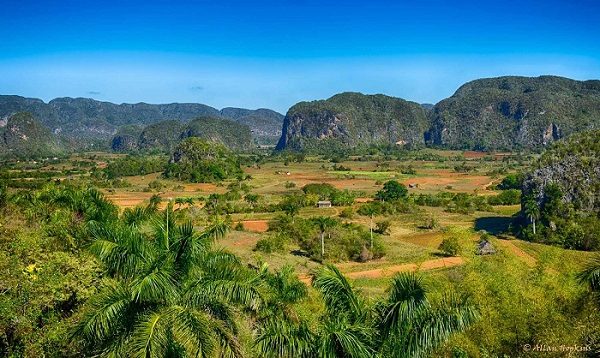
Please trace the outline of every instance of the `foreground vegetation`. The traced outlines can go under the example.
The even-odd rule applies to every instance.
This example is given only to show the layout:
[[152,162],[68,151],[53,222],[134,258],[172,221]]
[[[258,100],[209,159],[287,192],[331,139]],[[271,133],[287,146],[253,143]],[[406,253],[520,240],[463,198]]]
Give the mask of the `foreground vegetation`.
[[[159,155],[132,156],[92,153],[37,162],[5,162],[1,177],[3,184],[0,194],[0,356],[287,356],[418,357],[429,356],[478,357],[526,355],[525,345],[587,347],[573,356],[595,356],[599,343],[598,259],[591,253],[517,240],[510,234],[522,200],[519,188],[532,157],[436,151],[392,152],[383,147],[372,154],[346,157],[235,155],[223,149],[202,152],[231,164],[200,173],[217,173],[225,168],[228,175],[200,181],[168,174],[169,158]],[[180,173],[193,173],[204,160],[192,154]],[[484,238],[495,248],[495,255],[477,255],[477,243]],[[207,143],[191,141],[184,149],[203,148]],[[332,208],[317,208],[318,201],[331,202]]]

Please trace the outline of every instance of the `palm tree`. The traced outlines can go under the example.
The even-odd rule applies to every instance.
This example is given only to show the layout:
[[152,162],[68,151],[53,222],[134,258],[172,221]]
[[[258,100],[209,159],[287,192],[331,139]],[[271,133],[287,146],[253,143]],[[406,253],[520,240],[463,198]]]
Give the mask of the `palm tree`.
[[319,357],[373,357],[376,351],[373,343],[376,338],[376,332],[370,308],[362,297],[356,293],[352,286],[338,269],[332,265],[327,265],[312,273],[312,284],[322,295],[326,311],[324,316],[321,320],[321,324],[317,329],[314,350]]
[[448,295],[435,306],[427,298],[427,291],[420,277],[412,273],[404,273],[396,276],[392,282],[387,299],[378,303],[376,310],[380,352],[383,356],[394,357],[421,357],[425,356],[443,343],[454,333],[463,331],[478,318],[478,314],[474,307],[470,305],[464,297],[458,297],[454,295]]
[[350,283],[337,268],[331,265],[326,265],[313,272],[312,285],[321,293],[325,306],[325,312],[314,330],[310,330],[303,320],[293,321],[281,319],[275,322],[267,321],[260,327],[257,342],[259,347],[269,346],[271,353],[265,356],[294,357],[423,357],[430,353],[447,339],[451,334],[459,332],[468,327],[477,317],[476,311],[465,299],[449,296],[437,304],[431,303],[427,298],[427,291],[419,277],[411,273],[401,273],[394,278],[387,297],[371,305],[354,289]]
[[307,324],[303,322],[293,309],[294,304],[300,302],[306,298],[308,293],[306,285],[301,282],[291,266],[285,266],[275,273],[269,272],[264,265],[261,271],[261,275],[270,288],[271,295],[269,300],[265,304],[260,316],[257,321],[258,328],[255,340],[255,346],[262,357],[309,357],[312,349],[314,337]]
[[94,188],[90,187],[84,188],[80,188],[72,185],[60,186],[53,185],[45,188],[40,195],[42,201],[70,209],[76,216],[87,221],[106,222],[116,219],[118,212],[117,208],[108,200],[104,196],[101,192]]
[[334,227],[338,224],[338,221],[330,217],[321,216],[319,217],[311,218],[311,221],[318,227],[320,234],[321,254],[321,258],[324,259],[325,249],[325,233],[330,229]]
[[149,203],[147,207],[146,207],[149,212],[153,213],[153,214],[158,212],[158,208],[160,203],[162,202],[162,198],[157,194],[155,194],[149,199]]
[[367,205],[362,208],[361,212],[370,217],[369,230],[370,228],[370,248],[372,251],[373,247],[373,221],[374,215],[377,211],[374,207],[370,205]]
[[530,221],[533,227],[533,234],[536,235],[536,222],[539,218],[540,214],[540,209],[538,203],[532,195],[528,195],[525,199],[523,208],[526,215]]
[[91,299],[85,314],[74,333],[74,337],[82,340],[89,355],[156,357],[173,356],[208,356],[215,355],[238,357],[243,353],[237,336],[238,331],[234,306],[238,305],[255,312],[262,307],[263,296],[261,279],[258,274],[242,265],[234,255],[210,249],[212,242],[226,234],[228,226],[222,221],[216,219],[202,232],[196,232],[190,222],[180,225],[175,224],[170,205],[153,225],[154,231],[150,238],[136,227],[126,225],[120,221],[104,224],[100,223],[91,225],[93,240],[90,250],[102,263],[108,277],[101,292]]
[[192,197],[187,197],[184,199],[184,203],[188,205],[190,207],[192,207],[194,205],[195,201],[196,200]]
[[273,273],[269,271],[264,266],[261,270],[261,276],[270,288],[271,296],[265,303],[257,320],[258,326],[255,345],[261,357],[310,357],[310,349],[313,345],[313,336],[306,323],[302,322],[301,317],[294,309],[294,305],[304,300],[309,295],[306,285],[301,282],[291,266],[285,266],[280,270]]
[[138,226],[149,219],[155,214],[150,211],[146,207],[137,206],[133,208],[126,208],[123,212],[121,216],[122,220],[126,225],[133,226]]

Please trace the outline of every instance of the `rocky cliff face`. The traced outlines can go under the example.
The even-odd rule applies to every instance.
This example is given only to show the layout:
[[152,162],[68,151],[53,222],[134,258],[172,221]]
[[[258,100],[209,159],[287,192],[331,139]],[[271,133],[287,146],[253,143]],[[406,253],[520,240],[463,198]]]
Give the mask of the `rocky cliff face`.
[[562,199],[564,203],[571,204],[575,210],[587,212],[593,211],[600,212],[600,130],[595,130],[574,135],[555,144],[543,154],[535,165],[533,170],[526,176],[523,186],[523,197],[533,196],[541,207],[544,203],[546,197],[545,193],[550,184],[556,185],[562,193]]
[[427,118],[424,110],[419,104],[383,95],[365,95],[358,93],[341,93],[326,100],[298,103],[289,110],[284,120],[282,135],[276,149],[307,150],[318,150],[333,145],[345,147],[351,147],[376,144],[420,145],[424,143],[423,133],[427,130]]
[[543,76],[538,78],[520,77],[503,77],[477,80],[467,83],[459,88],[453,96],[436,104],[430,113],[431,128],[427,133],[427,144],[457,149],[493,150],[500,149],[541,148],[571,134],[600,127],[600,81],[578,81],[552,76]]

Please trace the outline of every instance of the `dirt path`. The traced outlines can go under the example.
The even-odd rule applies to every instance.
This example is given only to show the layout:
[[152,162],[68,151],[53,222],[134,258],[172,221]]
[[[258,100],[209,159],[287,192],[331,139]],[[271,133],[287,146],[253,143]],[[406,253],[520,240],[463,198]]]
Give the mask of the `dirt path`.
[[[397,273],[402,272],[423,271],[451,267],[464,264],[466,262],[460,257],[450,257],[448,258],[444,258],[429,260],[419,264],[411,263],[398,265],[394,265],[381,268],[363,271],[349,272],[344,273],[347,278],[355,279],[360,278],[375,278],[390,277]],[[306,274],[299,276],[300,280],[306,283],[310,283],[310,276]]]
[[488,183],[484,185],[483,184],[483,189],[486,190],[496,182],[496,179],[493,180]]
[[499,239],[497,241],[500,245],[507,249],[511,252],[516,256],[522,259],[528,266],[533,267],[536,265],[537,259],[527,253],[520,248],[511,241],[509,240],[503,240]]

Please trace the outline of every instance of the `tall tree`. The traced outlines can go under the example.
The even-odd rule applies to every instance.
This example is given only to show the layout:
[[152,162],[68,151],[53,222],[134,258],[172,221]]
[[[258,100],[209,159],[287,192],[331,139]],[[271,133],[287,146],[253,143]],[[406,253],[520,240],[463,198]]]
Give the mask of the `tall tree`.
[[280,205],[281,210],[285,212],[286,214],[287,215],[291,217],[292,221],[293,224],[295,216],[299,213],[301,207],[301,203],[298,201],[300,200],[295,197],[289,197],[283,200],[283,201]]
[[320,235],[321,253],[321,258],[324,259],[325,251],[325,235],[328,230],[334,227],[338,224],[338,221],[330,217],[321,216],[317,217],[311,219],[312,222],[318,227]]
[[540,208],[537,202],[533,196],[530,195],[525,198],[524,202],[523,207],[525,213],[529,220],[532,225],[533,230],[533,234],[536,235],[536,222],[540,216]]
[[374,243],[373,234],[373,222],[374,216],[377,212],[377,211],[374,206],[367,204],[362,207],[361,210],[364,215],[368,215],[370,219],[369,227],[370,233],[370,248],[372,251]]
[[382,201],[391,201],[398,200],[402,199],[406,197],[408,193],[406,186],[402,184],[395,180],[390,180],[385,183],[382,189],[377,192],[375,196],[376,199]]

